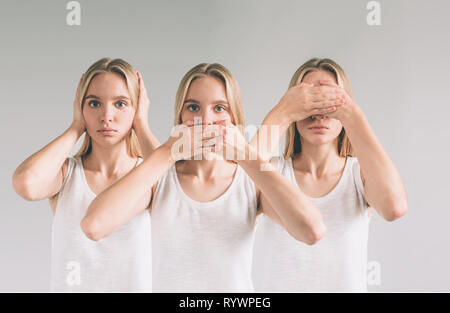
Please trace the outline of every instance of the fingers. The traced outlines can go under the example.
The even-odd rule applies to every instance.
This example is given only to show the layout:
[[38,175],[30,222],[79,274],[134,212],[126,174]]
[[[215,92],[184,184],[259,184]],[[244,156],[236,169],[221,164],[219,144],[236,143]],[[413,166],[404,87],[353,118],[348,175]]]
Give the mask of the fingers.
[[221,136],[212,136],[214,137],[210,137],[206,138],[205,136],[202,140],[202,144],[201,147],[209,147],[217,145],[219,145],[223,144],[223,137]]
[[336,101],[341,98],[340,97],[338,94],[326,92],[327,93],[312,94],[310,100],[313,102],[333,101]]
[[184,125],[188,127],[194,126],[195,124],[194,125],[194,120],[186,120],[181,124]]
[[330,85],[321,85],[319,86],[314,86],[310,91],[311,94],[332,93],[335,94],[339,93],[339,89],[338,86]]
[[219,137],[223,137],[226,133],[226,129],[222,126],[216,125],[209,125],[204,128],[203,129],[202,136],[205,138]]
[[190,120],[188,120],[181,124],[181,125],[187,128],[192,133],[201,134],[201,135],[202,140],[204,138],[208,139],[214,137],[220,137],[224,135],[226,131],[226,129],[223,125],[219,125],[209,124],[211,125],[203,124],[194,124],[194,121]]
[[301,82],[301,83],[296,86],[299,87],[314,87],[314,84],[313,83],[309,83]]
[[311,110],[310,115],[310,116],[315,115],[322,115],[326,114],[333,113],[337,110],[337,107],[335,106],[330,107],[317,109],[315,109]]
[[141,99],[146,98],[148,97],[147,90],[143,81],[142,75],[139,71],[135,72],[137,73],[139,84],[139,89],[140,93],[139,98]]
[[[320,83],[320,87],[329,88],[335,88],[333,92],[338,95],[339,98],[344,100],[345,98],[346,93],[344,89],[333,81],[327,80],[320,80],[319,83]],[[342,104],[345,101],[341,101]]]
[[339,87],[338,84],[337,85],[334,81],[328,80],[319,80],[319,84],[322,85],[330,86]]
[[221,120],[215,121],[212,123],[215,125],[221,125],[227,127],[232,125],[231,121],[224,119],[225,120]]
[[339,94],[329,93],[321,93],[323,94],[319,94],[311,95],[309,99],[309,109],[313,109],[324,108],[334,106],[341,106],[343,103],[343,95]]

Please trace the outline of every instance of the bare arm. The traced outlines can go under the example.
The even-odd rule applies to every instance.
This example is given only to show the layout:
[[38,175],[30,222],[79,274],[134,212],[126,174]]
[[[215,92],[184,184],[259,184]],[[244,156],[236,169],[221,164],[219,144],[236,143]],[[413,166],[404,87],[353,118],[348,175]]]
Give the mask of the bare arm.
[[361,169],[362,178],[364,183],[365,195],[367,201],[386,221],[393,221],[401,217],[406,214],[408,205],[407,196],[399,173],[394,164],[374,133],[367,120],[364,114],[360,109],[356,109],[351,119],[347,120],[343,124],[352,145],[356,153]]
[[84,122],[79,101],[79,90],[82,77],[78,86],[74,103],[74,114],[73,121],[69,128],[61,135],[20,164],[13,174],[12,183],[15,190],[20,196],[27,200],[31,201],[40,200],[54,196],[59,192],[64,178],[64,163],[79,138],[83,133],[85,129]]
[[143,158],[145,159],[154,151],[161,145],[158,139],[157,138],[150,129],[151,128],[147,125],[149,124],[145,125],[140,124],[135,126],[134,129],[140,145],[143,154]]
[[84,233],[91,239],[97,241],[109,235],[138,214],[146,209],[150,205],[152,197],[152,187],[156,184],[158,180],[175,162],[171,155],[170,148],[163,144],[152,153],[137,167],[132,170],[101,193],[92,201],[85,216],[81,222],[81,227]]
[[[326,230],[321,213],[318,209],[297,186],[290,182],[272,167],[271,170],[268,170],[271,166],[268,162],[259,157],[255,160],[244,160],[238,162],[247,173],[260,191],[260,208],[262,212],[286,229],[289,234],[296,239],[310,245],[314,244],[320,240],[325,234]],[[261,172],[261,168],[267,169]]]
[[251,140],[250,144],[253,148],[257,150],[260,156],[263,160],[270,160],[272,156],[274,151],[278,146],[282,138],[292,122],[289,117],[280,110],[279,106],[275,106],[268,114],[264,119],[256,134]]
[[229,157],[234,156],[236,161],[246,172],[256,185],[259,198],[260,208],[262,212],[285,228],[291,236],[298,240],[311,245],[315,243],[323,237],[326,231],[322,216],[318,209],[300,189],[297,185],[292,183],[275,169],[269,162],[260,157],[255,149],[245,141],[245,139],[235,126],[228,121],[219,122],[225,128],[224,141],[225,147],[218,151],[224,157]]
[[[346,94],[342,89],[342,105],[337,111],[328,115],[340,120],[345,130],[354,149],[360,165],[366,200],[383,218],[389,221],[393,221],[401,217],[406,214],[408,205],[407,196],[399,173],[394,164],[378,139],[371,127],[365,115],[358,105]],[[326,81],[320,83],[330,84]]]

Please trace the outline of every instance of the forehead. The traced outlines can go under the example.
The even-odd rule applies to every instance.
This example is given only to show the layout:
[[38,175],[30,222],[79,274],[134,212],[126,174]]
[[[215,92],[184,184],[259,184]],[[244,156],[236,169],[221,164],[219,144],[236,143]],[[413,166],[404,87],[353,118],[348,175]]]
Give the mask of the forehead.
[[196,100],[200,102],[204,102],[220,100],[225,101],[227,100],[225,85],[219,78],[211,76],[206,76],[195,79],[189,86],[186,96],[186,99],[191,99]]
[[120,75],[116,73],[104,73],[98,74],[92,79],[87,90],[86,95],[95,95],[101,98],[106,98],[118,96],[125,96],[129,97],[129,93],[127,85],[125,79]]
[[302,81],[306,83],[314,83],[319,81],[320,80],[328,80],[337,83],[335,76],[331,72],[324,70],[315,70],[308,73],[303,77]]

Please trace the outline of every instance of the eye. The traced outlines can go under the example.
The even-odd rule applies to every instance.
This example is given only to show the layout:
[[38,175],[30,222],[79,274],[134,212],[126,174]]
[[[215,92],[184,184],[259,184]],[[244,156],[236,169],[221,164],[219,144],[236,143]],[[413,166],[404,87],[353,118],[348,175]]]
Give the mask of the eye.
[[123,101],[120,101],[116,103],[116,106],[120,108],[124,108],[127,104],[127,103]]
[[188,110],[191,111],[197,111],[198,109],[198,105],[194,104],[189,104],[187,107]]
[[226,110],[226,108],[220,105],[216,106],[214,109],[218,112],[224,112],[222,111]]
[[95,108],[99,107],[100,105],[100,103],[98,101],[94,100],[90,101],[89,100],[88,104],[90,107]]

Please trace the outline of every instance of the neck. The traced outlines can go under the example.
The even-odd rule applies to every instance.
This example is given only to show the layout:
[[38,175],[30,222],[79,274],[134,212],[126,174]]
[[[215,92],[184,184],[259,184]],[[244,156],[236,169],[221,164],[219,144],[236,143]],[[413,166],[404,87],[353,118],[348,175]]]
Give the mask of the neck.
[[126,144],[124,139],[123,141],[113,146],[107,147],[101,146],[96,143],[92,140],[92,149],[90,154],[85,157],[83,162],[85,167],[92,171],[99,172],[103,175],[107,177],[111,177],[119,175],[133,167],[136,162],[136,158],[132,157],[128,154]]
[[310,143],[305,140],[302,141],[302,150],[300,154],[295,155],[293,160],[295,165],[295,168],[303,172],[308,173],[316,177],[320,177],[327,174],[342,170],[342,157],[339,156],[337,148],[338,138],[332,142],[319,145],[315,145]]
[[205,180],[215,176],[219,176],[224,175],[228,172],[231,167],[235,167],[234,163],[223,160],[207,160],[204,159],[200,160],[189,160],[181,162],[178,167],[183,174],[186,174],[196,176],[200,179]]

